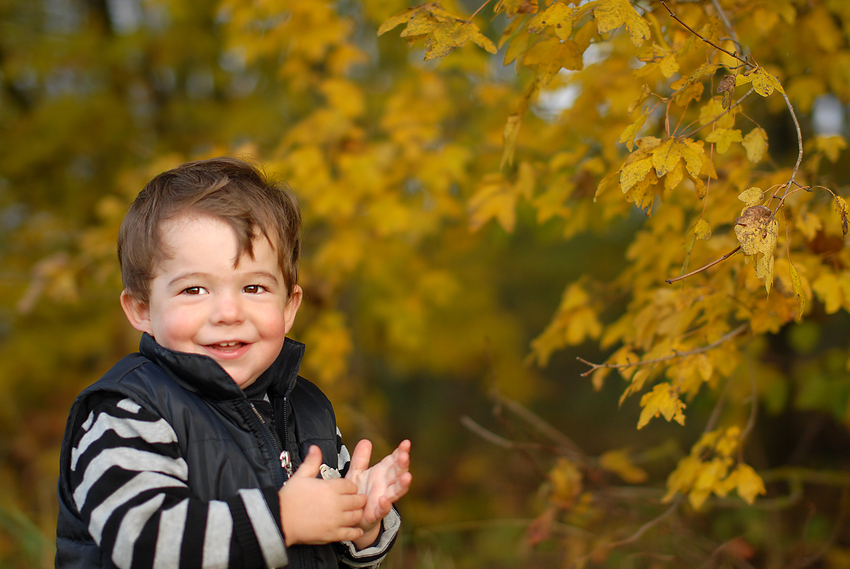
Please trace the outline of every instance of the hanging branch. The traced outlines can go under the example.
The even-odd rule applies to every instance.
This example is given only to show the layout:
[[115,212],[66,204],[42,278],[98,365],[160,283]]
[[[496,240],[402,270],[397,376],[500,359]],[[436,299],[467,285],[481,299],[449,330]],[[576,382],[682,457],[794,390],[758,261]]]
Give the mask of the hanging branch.
[[576,359],[591,367],[591,369],[581,374],[581,377],[585,377],[599,369],[623,369],[665,362],[676,359],[708,352],[739,335],[749,329],[749,323],[744,323],[737,328],[729,332],[710,344],[697,348],[683,352],[674,351],[671,355],[643,361],[629,362],[622,364],[598,364],[587,361],[580,357]]

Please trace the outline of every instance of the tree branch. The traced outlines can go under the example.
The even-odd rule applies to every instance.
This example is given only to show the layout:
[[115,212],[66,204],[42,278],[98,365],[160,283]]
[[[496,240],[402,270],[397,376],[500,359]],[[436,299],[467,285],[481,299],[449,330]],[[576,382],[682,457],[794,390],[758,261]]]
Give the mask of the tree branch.
[[740,245],[730,252],[724,255],[720,258],[704,266],[684,275],[677,277],[669,279],[665,279],[666,284],[671,284],[680,280],[682,280],[706,270],[711,267],[725,260],[736,253],[741,249]]
[[595,364],[577,356],[577,360],[591,367],[591,369],[581,374],[581,377],[585,377],[598,369],[622,369],[664,362],[679,358],[695,355],[707,352],[728,341],[747,330],[749,327],[749,323],[744,323],[737,328],[729,332],[710,344],[697,348],[683,352],[675,352],[671,355],[643,361],[634,362],[630,362],[623,364]]
[[[710,45],[716,49],[739,61],[743,64],[749,66],[753,66],[752,63],[739,57],[736,53],[731,53],[722,47],[715,44],[698,33],[680,19],[667,5],[663,0],[661,0],[661,3],[668,12],[670,16],[678,22],[684,27],[704,42]],[[730,27],[727,21],[723,22],[729,27]]]

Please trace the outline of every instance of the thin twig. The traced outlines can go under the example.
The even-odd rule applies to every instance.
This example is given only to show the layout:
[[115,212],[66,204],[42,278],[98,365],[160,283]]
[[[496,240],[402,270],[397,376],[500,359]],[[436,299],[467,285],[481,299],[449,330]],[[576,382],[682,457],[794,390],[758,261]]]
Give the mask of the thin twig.
[[753,66],[751,62],[745,60],[738,56],[737,53],[731,53],[722,47],[717,45],[704,37],[694,30],[679,18],[667,5],[663,0],[661,0],[661,3],[668,12],[670,16],[704,42],[710,45],[716,49],[743,63],[744,65]]
[[508,398],[498,392],[493,395],[498,398],[501,403],[512,412],[523,419],[544,435],[560,446],[578,455],[585,457],[585,453],[578,445],[562,432],[546,421],[538,415],[519,403]]
[[582,378],[601,368],[616,369],[624,369],[638,366],[654,364],[703,353],[707,352],[728,341],[747,330],[749,327],[749,323],[744,323],[734,330],[729,332],[711,344],[683,352],[677,351],[670,355],[644,361],[630,362],[623,364],[596,364],[579,357],[576,359],[591,367],[591,369],[581,374]]
[[468,416],[461,417],[461,423],[468,429],[482,438],[496,445],[506,449],[512,450],[524,448],[539,449],[543,446],[535,443],[521,443],[504,438],[490,431],[477,423]]
[[663,521],[674,513],[678,508],[685,496],[678,494],[671,505],[665,512],[642,525],[636,532],[629,537],[615,542],[604,544],[572,563],[571,567],[584,566],[585,562],[602,550],[609,550],[631,544],[637,541],[648,531]]
[[671,284],[680,280],[682,280],[706,270],[711,267],[725,260],[733,255],[741,249],[740,245],[730,252],[724,255],[720,258],[710,263],[691,272],[681,276],[669,279],[665,279],[666,284]]
[[471,22],[474,17],[492,0],[485,0],[485,1],[470,17],[465,21],[470,22]]
[[739,45],[736,32],[727,17],[725,12],[720,5],[719,0],[712,0],[714,7],[718,14],[718,16],[721,20],[726,28],[728,33],[735,44]]
[[730,107],[718,115],[714,117],[711,121],[688,133],[682,136],[688,137],[692,137],[703,129],[716,123],[721,118],[727,114],[733,109],[741,105],[743,101],[749,97],[754,92],[754,88],[751,87],[749,91],[736,101],[730,105]]
[[785,198],[789,195],[790,189],[792,184],[796,183],[795,178],[801,163],[803,155],[803,143],[801,129],[792,105],[787,95],[782,91],[782,95],[785,101],[795,126],[797,136],[798,148],[798,156],[790,178],[785,187],[785,190],[778,203],[773,211],[773,215],[775,215],[779,208],[783,205]]

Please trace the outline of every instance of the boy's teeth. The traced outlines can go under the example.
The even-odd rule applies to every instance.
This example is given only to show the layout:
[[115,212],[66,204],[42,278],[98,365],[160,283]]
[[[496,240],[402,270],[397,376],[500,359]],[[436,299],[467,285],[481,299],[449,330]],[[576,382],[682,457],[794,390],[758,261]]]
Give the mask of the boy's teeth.
[[232,347],[237,345],[239,343],[234,341],[232,342],[224,342],[217,344],[221,347]]

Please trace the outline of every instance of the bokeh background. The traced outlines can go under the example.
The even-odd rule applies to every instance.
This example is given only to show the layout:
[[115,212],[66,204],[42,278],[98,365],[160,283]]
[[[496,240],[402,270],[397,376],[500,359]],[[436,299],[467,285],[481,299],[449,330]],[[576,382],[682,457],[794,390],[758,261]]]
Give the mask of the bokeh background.
[[[253,160],[292,186],[304,210],[305,253],[301,274],[306,297],[292,335],[309,346],[302,373],[320,384],[334,403],[348,444],[367,436],[385,453],[404,437],[413,440],[414,488],[401,504],[405,530],[386,568],[560,567],[580,553],[627,536],[668,509],[661,501],[666,476],[699,436],[714,407],[714,399],[691,401],[685,426],[658,421],[637,432],[638,396],[618,404],[625,384],[614,377],[595,390],[576,356],[599,363],[607,357],[592,340],[554,353],[542,368],[529,345],[550,324],[567,283],[612,281],[646,216],[633,206],[615,221],[593,217],[592,209],[544,219],[528,201],[510,199],[488,215],[471,199],[482,182],[500,172],[506,119],[523,101],[529,83],[502,59],[470,44],[442,60],[424,62],[421,45],[409,49],[397,31],[377,36],[379,25],[411,4],[402,0],[0,0],[0,568],[52,567],[58,450],[68,410],[77,393],[138,344],[138,334],[125,321],[118,302],[121,286],[115,251],[116,230],[130,201],[152,175],[186,160],[228,154]],[[809,318],[760,338],[759,357],[772,362],[777,379],[803,357],[810,365],[769,392],[753,441],[757,468],[805,464],[826,469],[835,479],[764,509],[745,509],[742,501],[717,502],[711,511],[661,532],[639,550],[595,556],[590,562],[615,567],[720,566],[722,546],[734,551],[728,566],[782,567],[792,548],[813,566],[850,567],[850,545],[844,527],[849,476],[847,337],[850,320],[844,310],[827,314],[817,298]],[[566,111],[595,97],[563,78],[541,93],[524,119],[520,148],[573,165],[589,152],[586,142],[562,120]],[[831,86],[799,94],[799,117],[807,134],[844,135],[848,93]],[[580,493],[563,458],[597,457],[614,448],[631,457],[618,469],[591,468],[584,484],[612,490],[607,502],[572,503]],[[773,161],[792,160],[797,148],[781,106],[761,111],[770,129]],[[825,7],[839,32],[834,41],[845,62],[850,14],[837,2],[785,2],[801,15]],[[600,174],[593,163],[549,184],[592,197]],[[631,531],[590,533],[582,518],[595,508],[597,518],[630,524]],[[508,21],[490,11],[477,20],[487,36],[498,39]],[[836,192],[847,188],[848,169],[842,160],[828,164]],[[469,16],[485,3],[444,1],[445,9]],[[626,308],[622,297],[606,308],[610,320]],[[790,488],[780,483],[769,495],[779,500]],[[829,243],[823,251],[839,252],[844,243]],[[683,551],[669,552],[668,541],[677,540]],[[800,376],[817,383],[803,389]]]

